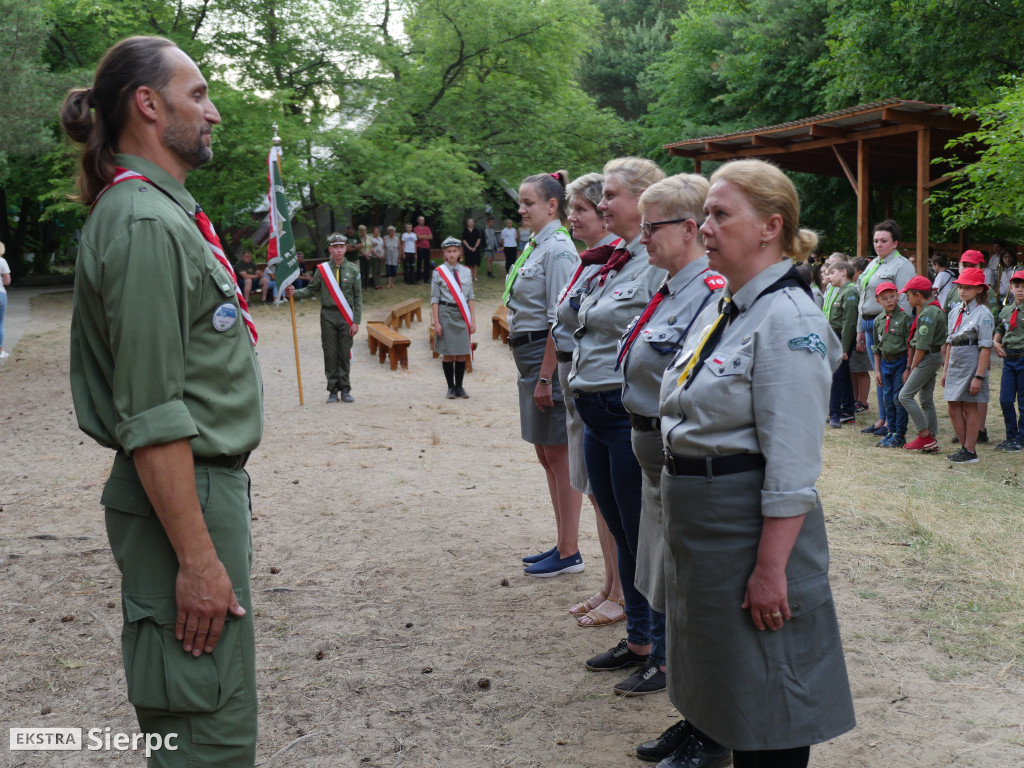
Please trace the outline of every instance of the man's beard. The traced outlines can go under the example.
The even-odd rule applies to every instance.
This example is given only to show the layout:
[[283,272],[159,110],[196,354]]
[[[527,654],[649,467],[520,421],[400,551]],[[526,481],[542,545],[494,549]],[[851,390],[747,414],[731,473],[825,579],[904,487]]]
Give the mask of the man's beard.
[[175,118],[167,127],[163,134],[163,140],[166,147],[176,154],[192,168],[197,168],[211,161],[213,157],[213,149],[203,143],[202,134],[196,132],[195,128]]

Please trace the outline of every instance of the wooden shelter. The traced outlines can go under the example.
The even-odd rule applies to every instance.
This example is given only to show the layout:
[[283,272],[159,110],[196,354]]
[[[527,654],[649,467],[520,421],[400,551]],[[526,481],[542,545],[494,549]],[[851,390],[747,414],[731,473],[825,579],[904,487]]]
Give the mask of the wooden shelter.
[[[685,140],[663,146],[670,154],[694,159],[698,174],[703,161],[721,162],[738,158],[760,158],[768,160],[789,171],[848,178],[857,198],[857,254],[871,257],[871,241],[868,208],[871,183],[884,182],[915,187],[917,208],[916,220],[917,253],[927,255],[929,251],[928,195],[931,189],[947,180],[952,167],[947,163],[933,164],[933,158],[954,156],[958,163],[974,161],[975,153],[959,146],[955,153],[945,148],[949,140],[980,128],[976,119],[951,116],[950,106],[898,99],[889,99],[777,125],[721,135]],[[927,270],[927,258],[918,258],[918,270]]]

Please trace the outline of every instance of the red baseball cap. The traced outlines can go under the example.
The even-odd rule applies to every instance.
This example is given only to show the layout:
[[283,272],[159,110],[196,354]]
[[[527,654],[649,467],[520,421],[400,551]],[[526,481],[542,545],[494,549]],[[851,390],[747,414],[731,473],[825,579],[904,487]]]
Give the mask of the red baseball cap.
[[964,252],[960,258],[960,263],[965,263],[981,265],[986,263],[986,260],[983,254],[977,250],[972,249]]
[[961,271],[959,277],[954,281],[955,285],[982,286],[986,285],[985,275],[983,269],[973,268],[966,268]]
[[897,291],[898,290],[895,284],[889,281],[880,283],[875,290],[875,297],[879,296],[883,292],[888,290]]
[[912,290],[926,293],[930,293],[933,289],[932,283],[924,276],[918,275],[909,280],[900,292],[905,293]]
[[1010,279],[1011,279],[1011,282],[1015,280],[1019,280],[1024,281],[1024,270],[1019,270],[1014,272]]

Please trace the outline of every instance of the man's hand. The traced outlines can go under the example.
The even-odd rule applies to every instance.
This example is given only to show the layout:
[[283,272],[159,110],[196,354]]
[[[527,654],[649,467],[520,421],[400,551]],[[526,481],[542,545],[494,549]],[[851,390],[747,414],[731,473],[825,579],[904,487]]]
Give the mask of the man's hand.
[[183,643],[183,649],[197,658],[204,652],[212,653],[218,642],[222,632],[227,611],[236,616],[245,616],[245,609],[240,606],[234,593],[230,579],[221,561],[214,557],[192,567],[180,566],[176,581],[177,618],[175,628],[176,638]]

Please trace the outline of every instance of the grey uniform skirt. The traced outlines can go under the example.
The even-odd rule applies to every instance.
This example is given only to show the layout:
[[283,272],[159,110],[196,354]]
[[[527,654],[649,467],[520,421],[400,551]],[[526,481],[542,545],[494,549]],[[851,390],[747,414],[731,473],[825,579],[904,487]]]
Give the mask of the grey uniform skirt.
[[672,702],[690,723],[723,745],[740,750],[768,750],[789,749],[823,742],[855,727],[855,719],[836,615],[828,580],[828,547],[821,506],[807,514],[787,565],[787,595],[792,616],[779,631],[757,631],[748,611],[741,610],[747,582],[755,565],[763,522],[759,506],[765,471],[756,470],[712,478],[661,475],[665,518],[668,693]]
[[435,336],[434,350],[437,354],[445,356],[462,356],[470,354],[470,338],[468,329],[458,308],[454,306],[439,305],[439,320],[444,333],[439,337]]
[[542,412],[535,403],[533,396],[539,377],[540,369],[546,346],[546,339],[541,339],[512,348],[512,354],[518,370],[518,388],[521,430],[522,439],[536,445],[558,445],[567,443],[566,414],[560,382],[557,378],[552,380],[552,396],[555,407],[546,409]]
[[583,439],[584,425],[576,410],[574,400],[571,396],[565,397],[565,393],[570,393],[567,379],[572,366],[571,362],[558,363],[558,377],[565,402],[570,480],[572,487],[580,492],[588,495],[592,494],[586,470],[583,452]]
[[635,586],[648,600],[652,609],[665,614],[664,563],[664,520],[661,493],[661,471],[664,465],[663,443],[660,430],[642,432],[633,428],[631,432],[632,447],[642,471],[642,510],[640,519],[636,559]]
[[981,384],[981,389],[977,395],[972,395],[969,390],[971,382],[976,374],[980,351],[978,345],[965,345],[961,346],[949,346],[949,360],[946,372],[944,395],[946,402],[988,402],[990,397],[989,382],[989,375],[987,371]]

